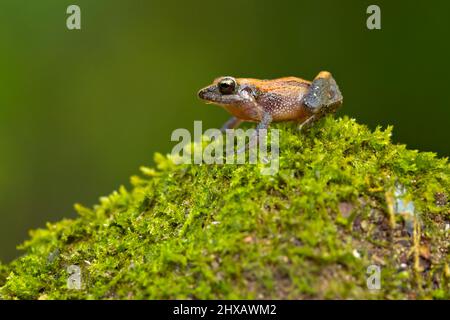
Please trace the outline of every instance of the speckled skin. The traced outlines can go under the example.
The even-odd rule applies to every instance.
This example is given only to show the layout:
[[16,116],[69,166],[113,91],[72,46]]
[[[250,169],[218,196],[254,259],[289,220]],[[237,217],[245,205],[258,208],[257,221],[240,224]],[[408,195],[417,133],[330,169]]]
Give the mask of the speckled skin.
[[[296,121],[300,123],[316,119],[327,113],[334,112],[342,103],[343,98],[335,81],[330,73],[326,71],[321,71],[312,82],[296,77],[287,77],[270,80],[262,80],[247,78],[240,78],[224,77],[218,78],[209,86],[199,91],[199,97],[209,103],[213,103],[223,107],[235,117],[225,124],[224,128],[231,128],[237,126],[243,121],[259,122],[259,128],[266,128],[271,122],[288,121]],[[224,78],[235,85],[233,92],[225,94],[220,91],[219,84]]]

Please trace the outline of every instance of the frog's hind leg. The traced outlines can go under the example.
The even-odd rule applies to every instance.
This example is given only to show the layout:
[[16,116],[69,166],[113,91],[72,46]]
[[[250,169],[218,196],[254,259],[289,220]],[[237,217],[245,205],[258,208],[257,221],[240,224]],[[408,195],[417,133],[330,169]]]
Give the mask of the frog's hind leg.
[[330,113],[334,113],[338,107],[342,104],[343,98],[341,93],[334,79],[330,73],[326,71],[321,71],[316,77],[311,84],[309,90],[304,98],[303,103],[310,113],[312,115],[304,121],[300,126],[299,129],[309,128],[313,123],[325,115]]
[[223,133],[227,132],[226,131],[226,129],[232,129],[238,127],[242,122],[243,121],[235,117],[231,117],[228,121],[224,123],[220,130]]
[[320,112],[323,113],[333,112],[342,104],[343,98],[341,93],[334,79],[330,73],[326,71],[321,71],[316,77],[311,84],[308,92],[304,98],[304,105],[308,108],[310,112],[316,114]]

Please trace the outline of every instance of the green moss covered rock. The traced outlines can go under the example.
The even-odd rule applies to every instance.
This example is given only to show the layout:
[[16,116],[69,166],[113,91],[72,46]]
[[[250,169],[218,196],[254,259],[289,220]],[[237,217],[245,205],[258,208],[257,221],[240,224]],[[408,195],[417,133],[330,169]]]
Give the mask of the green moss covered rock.
[[[450,167],[446,159],[438,159],[435,154],[407,150],[404,145],[395,145],[390,142],[391,129],[371,131],[353,120],[326,118],[305,133],[300,133],[293,124],[280,124],[273,126],[280,129],[280,169],[275,176],[263,176],[258,165],[175,165],[166,157],[156,154],[157,169],[142,168],[143,176],[131,178],[132,190],[122,187],[91,209],[76,205],[79,218],[47,224],[47,228],[31,232],[31,239],[21,246],[25,254],[9,265],[0,267],[0,297],[4,299],[90,299],[245,298],[271,298],[292,299],[315,298],[407,298],[450,298],[449,241],[450,208],[447,197],[450,186]],[[380,290],[367,289],[368,269],[373,264],[381,269]],[[81,290],[67,288],[70,266],[76,266],[81,271]]]

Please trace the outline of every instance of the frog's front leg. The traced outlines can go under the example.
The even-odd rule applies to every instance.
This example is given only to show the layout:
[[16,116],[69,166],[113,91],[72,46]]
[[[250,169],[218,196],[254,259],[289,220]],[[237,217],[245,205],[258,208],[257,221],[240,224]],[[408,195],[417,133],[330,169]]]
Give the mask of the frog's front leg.
[[238,155],[255,146],[257,143],[260,132],[260,130],[267,129],[272,121],[272,117],[270,113],[266,112],[262,112],[262,120],[257,124],[256,129],[250,137],[249,139],[249,143],[245,146],[237,150]]
[[242,120],[241,120],[236,117],[231,117],[228,121],[224,123],[220,130],[223,133],[227,132],[226,131],[226,129],[232,129],[238,127],[242,122]]
[[331,73],[322,70],[316,77],[311,84],[308,92],[303,99],[303,105],[307,108],[311,115],[300,125],[299,129],[304,129],[309,127],[316,121],[327,114],[335,112],[338,107],[342,104],[343,98],[341,93]]

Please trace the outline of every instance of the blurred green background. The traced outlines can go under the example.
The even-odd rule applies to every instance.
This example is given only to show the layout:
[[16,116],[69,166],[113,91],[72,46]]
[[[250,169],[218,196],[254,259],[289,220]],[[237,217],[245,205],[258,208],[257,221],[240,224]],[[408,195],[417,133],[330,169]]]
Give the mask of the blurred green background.
[[[108,194],[122,184],[128,184],[129,175],[137,173],[140,165],[151,165],[154,151],[169,152],[174,144],[169,141],[172,130],[182,127],[192,130],[194,120],[204,120],[204,128],[220,126],[229,116],[220,108],[203,104],[196,97],[196,91],[220,75],[266,78],[292,75],[311,79],[321,70],[329,70],[334,74],[344,94],[345,103],[339,114],[345,114],[371,126],[394,124],[394,140],[418,149],[437,152],[441,157],[450,155],[448,126],[450,114],[449,81],[449,57],[450,3],[439,0],[412,3],[407,1],[207,1],[91,0],[51,1],[0,0],[0,260],[5,262],[20,254],[14,247],[26,238],[29,229],[44,226],[45,222],[74,217],[73,203],[95,204],[99,196]],[[82,11],[82,31],[69,31],[66,27],[66,9],[69,4],[78,4]],[[369,31],[366,27],[366,9],[369,4],[379,4],[382,15],[382,30]]]

